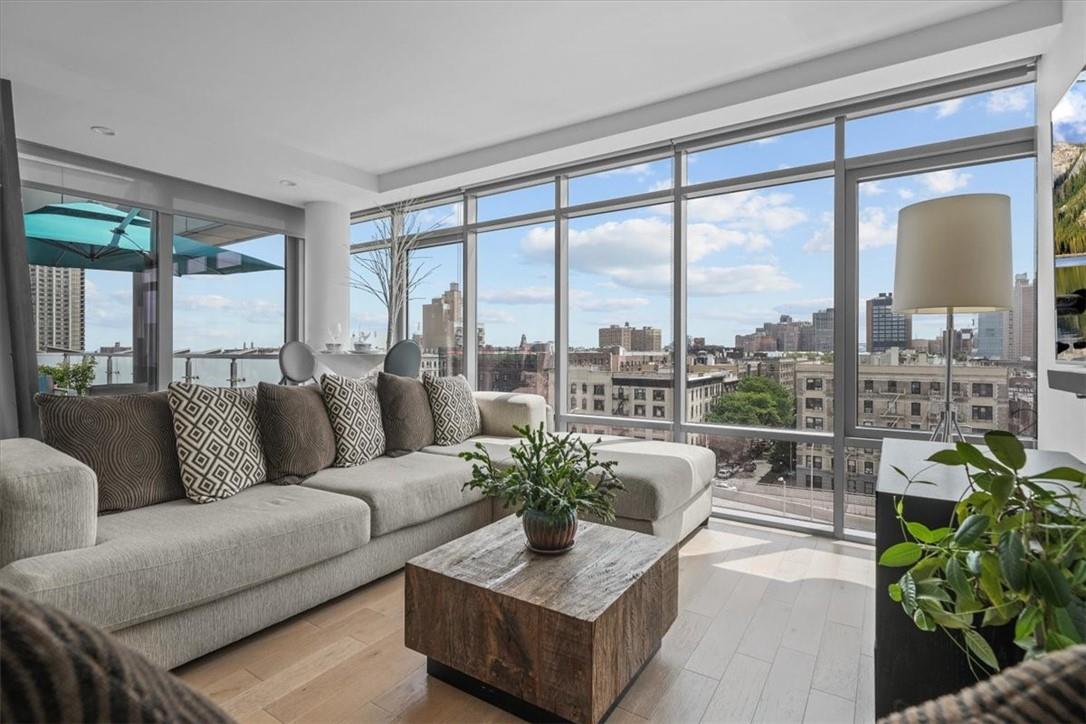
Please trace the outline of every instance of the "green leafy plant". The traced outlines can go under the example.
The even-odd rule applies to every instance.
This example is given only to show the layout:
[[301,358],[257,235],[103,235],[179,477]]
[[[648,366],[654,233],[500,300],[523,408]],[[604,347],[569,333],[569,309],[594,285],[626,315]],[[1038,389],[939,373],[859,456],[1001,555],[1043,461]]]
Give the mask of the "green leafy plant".
[[482,443],[475,443],[476,451],[460,453],[459,458],[473,462],[473,477],[462,487],[479,490],[486,495],[502,499],[506,506],[517,508],[519,517],[528,508],[558,519],[580,511],[607,522],[614,521],[614,496],[623,486],[613,471],[617,462],[600,460],[590,444],[574,434],[559,435],[546,433],[542,424],[536,430],[526,427],[513,427],[523,440],[510,449],[513,465],[498,466]]
[[[963,467],[969,483],[946,526],[933,529],[905,518],[903,498],[895,499],[895,510],[905,541],[887,548],[879,559],[880,566],[908,568],[898,581],[889,586],[889,594],[922,631],[942,630],[962,649],[975,676],[999,671],[1000,662],[978,628],[1014,623],[1015,642],[1030,658],[1086,641],[1086,521],[1080,499],[1086,491],[1086,472],[1064,466],[1029,476],[1022,473],[1027,458],[1021,442],[1009,432],[993,431],[984,436],[990,456],[971,444],[960,442],[927,458],[933,464]],[[911,477],[895,468],[911,484],[932,484],[917,478],[932,466]]]
[[51,377],[55,386],[63,390],[71,390],[82,396],[86,395],[89,391],[94,379],[94,369],[96,362],[95,357],[86,357],[81,361],[74,364],[67,360],[54,365],[39,365],[38,372]]

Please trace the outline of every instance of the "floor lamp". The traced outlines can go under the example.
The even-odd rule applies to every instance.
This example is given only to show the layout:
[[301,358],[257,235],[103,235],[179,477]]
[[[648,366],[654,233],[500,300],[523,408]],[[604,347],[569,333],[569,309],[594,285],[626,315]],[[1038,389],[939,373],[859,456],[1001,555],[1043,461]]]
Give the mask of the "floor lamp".
[[955,312],[966,313],[1006,310],[1010,308],[1012,295],[1011,231],[1010,197],[999,194],[966,194],[924,201],[901,209],[898,220],[893,311],[905,314],[946,313],[944,353],[946,358],[945,395],[940,421],[931,440],[949,441],[955,436],[963,440],[952,398],[952,373],[954,330],[953,316]]

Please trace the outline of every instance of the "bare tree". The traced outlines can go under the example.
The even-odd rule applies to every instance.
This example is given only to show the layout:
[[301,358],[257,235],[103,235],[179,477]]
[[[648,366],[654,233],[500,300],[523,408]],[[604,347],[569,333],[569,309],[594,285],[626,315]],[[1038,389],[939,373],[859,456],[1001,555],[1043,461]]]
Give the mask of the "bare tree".
[[388,240],[388,245],[363,254],[354,254],[349,285],[374,296],[387,310],[386,351],[397,339],[397,326],[406,305],[417,288],[437,269],[414,256],[414,263],[410,263],[412,254],[426,235],[441,226],[442,219],[431,219],[415,200],[407,200],[381,210],[388,213],[375,220],[374,240]]

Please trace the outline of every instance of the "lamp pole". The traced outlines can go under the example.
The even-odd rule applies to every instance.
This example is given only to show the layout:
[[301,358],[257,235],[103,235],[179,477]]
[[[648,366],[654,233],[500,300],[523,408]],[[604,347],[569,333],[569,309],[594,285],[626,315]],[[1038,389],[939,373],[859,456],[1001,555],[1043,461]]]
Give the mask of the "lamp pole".
[[953,322],[954,312],[954,307],[947,307],[944,351],[946,359],[946,370],[944,391],[945,397],[941,418],[931,437],[931,441],[950,442],[954,434],[964,442],[964,437],[958,424],[956,412],[953,407],[952,392],[952,373],[954,330]]

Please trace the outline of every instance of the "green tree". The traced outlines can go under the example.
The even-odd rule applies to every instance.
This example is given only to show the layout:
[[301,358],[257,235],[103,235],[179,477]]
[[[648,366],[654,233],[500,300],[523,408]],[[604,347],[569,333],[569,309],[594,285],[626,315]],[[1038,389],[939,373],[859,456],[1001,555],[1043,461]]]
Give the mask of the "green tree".
[[[793,428],[795,421],[795,401],[790,390],[775,380],[769,378],[752,376],[740,380],[735,392],[723,395],[715,399],[705,420],[710,423],[785,428]],[[778,441],[770,444],[767,458],[774,470],[786,469],[793,464],[793,447],[791,443]]]

